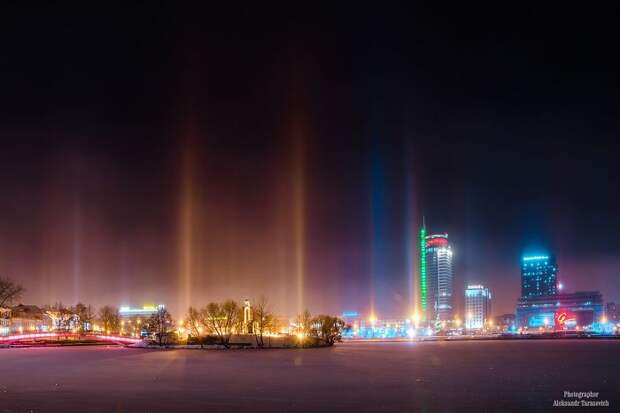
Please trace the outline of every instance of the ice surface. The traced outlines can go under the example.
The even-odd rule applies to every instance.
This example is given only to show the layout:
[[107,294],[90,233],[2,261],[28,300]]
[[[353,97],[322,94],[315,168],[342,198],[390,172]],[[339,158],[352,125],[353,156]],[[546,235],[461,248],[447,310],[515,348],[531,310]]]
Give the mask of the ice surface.
[[272,411],[442,411],[465,410],[508,411],[525,409],[550,410],[553,400],[562,398],[563,391],[598,391],[601,398],[609,400],[613,408],[620,408],[620,357],[620,340],[534,340],[528,341],[439,342],[415,343],[346,343],[330,348],[295,350],[235,350],[229,351],[132,349],[111,346],[54,348],[0,349],[0,412],[83,412]]

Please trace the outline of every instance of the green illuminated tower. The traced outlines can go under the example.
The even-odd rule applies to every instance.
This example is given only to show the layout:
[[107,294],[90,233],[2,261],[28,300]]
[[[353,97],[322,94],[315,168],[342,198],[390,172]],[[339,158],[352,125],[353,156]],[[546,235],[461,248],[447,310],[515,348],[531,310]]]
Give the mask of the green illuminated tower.
[[421,318],[426,321],[427,317],[427,283],[426,260],[426,231],[425,224],[423,218],[423,224],[420,229],[419,236],[420,260],[419,264],[420,284],[420,302]]

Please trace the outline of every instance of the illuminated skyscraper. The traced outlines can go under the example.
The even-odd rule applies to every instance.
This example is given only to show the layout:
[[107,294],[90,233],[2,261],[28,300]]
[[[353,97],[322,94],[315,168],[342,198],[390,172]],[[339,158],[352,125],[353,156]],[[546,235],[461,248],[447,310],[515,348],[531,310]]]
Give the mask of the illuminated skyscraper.
[[420,267],[424,266],[426,275],[427,319],[430,321],[448,321],[453,319],[453,276],[452,251],[448,241],[448,233],[429,235],[425,237],[424,260]]
[[558,270],[554,256],[549,255],[537,255],[533,256],[525,256],[522,258],[521,273],[521,282],[522,292],[521,296],[525,298],[531,297],[550,296],[556,295],[557,291],[557,274]]
[[481,285],[469,285],[465,291],[465,314],[466,318],[465,327],[468,329],[482,329],[490,317],[491,307],[491,294],[488,288]]

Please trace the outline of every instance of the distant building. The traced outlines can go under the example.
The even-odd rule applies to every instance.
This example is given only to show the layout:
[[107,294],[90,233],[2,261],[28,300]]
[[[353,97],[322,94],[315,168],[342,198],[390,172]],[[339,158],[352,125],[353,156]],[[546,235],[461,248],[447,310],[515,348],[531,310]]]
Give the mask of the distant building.
[[421,272],[424,276],[424,291],[422,293],[426,300],[426,314],[427,320],[437,322],[449,321],[453,319],[453,267],[452,258],[453,254],[448,241],[448,233],[425,236],[424,249],[423,253],[424,263],[421,263]]
[[140,308],[132,308],[128,306],[124,306],[120,307],[119,312],[121,318],[135,318],[139,317],[144,318],[149,318],[159,310],[166,307],[162,304],[156,306],[152,305],[147,305]]
[[361,319],[360,314],[356,311],[346,311],[341,314],[340,318],[345,322],[345,333],[351,336],[355,335],[359,332]]
[[516,315],[517,325],[522,328],[552,328],[556,330],[567,330],[588,329],[595,323],[599,322],[604,313],[602,293],[596,291],[589,291],[564,294],[559,294],[552,296],[528,297],[522,297],[518,302]]
[[0,336],[7,335],[8,335],[10,331],[11,319],[11,309],[9,308],[0,307]]
[[515,314],[503,314],[495,317],[495,324],[499,330],[504,332],[509,331],[516,329],[516,323]]
[[620,312],[615,303],[616,302],[607,302],[605,310],[605,314],[609,322],[615,323],[620,322]]
[[348,323],[343,335],[347,337],[370,338],[399,338],[412,337],[415,335],[413,322],[409,319],[374,319],[370,320],[362,319],[351,320],[351,324]]
[[548,255],[537,255],[535,256],[523,256],[521,264],[521,287],[522,291],[521,296],[524,298],[531,297],[552,296],[556,294],[557,290],[557,276],[558,270],[554,256]]
[[34,305],[26,305],[20,304],[20,305],[12,307],[10,313],[10,333],[17,334],[32,332],[44,332],[54,330],[55,326],[54,321],[46,311]]
[[140,308],[134,308],[127,306],[123,306],[119,308],[120,322],[120,330],[121,334],[127,334],[138,337],[148,335],[148,333],[144,326],[147,319],[148,319],[162,309],[166,307],[162,304],[159,305],[146,305]]
[[474,330],[477,329],[482,329],[490,318],[491,310],[491,293],[488,288],[481,285],[469,285],[465,291],[465,312],[466,318],[465,325],[466,329]]

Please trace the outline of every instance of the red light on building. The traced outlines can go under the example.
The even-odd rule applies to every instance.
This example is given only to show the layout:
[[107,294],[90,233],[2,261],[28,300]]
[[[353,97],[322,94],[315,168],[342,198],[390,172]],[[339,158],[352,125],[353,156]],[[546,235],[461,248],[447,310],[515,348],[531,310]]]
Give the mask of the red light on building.
[[560,325],[561,326],[565,324],[565,323],[568,318],[568,316],[566,312],[558,312],[556,315],[556,324]]
[[445,238],[431,238],[433,239],[428,239],[426,242],[427,247],[447,247],[448,245],[448,240]]
[[570,311],[562,310],[558,310],[555,314],[555,325],[557,330],[565,330],[574,328],[576,324],[576,315]]

